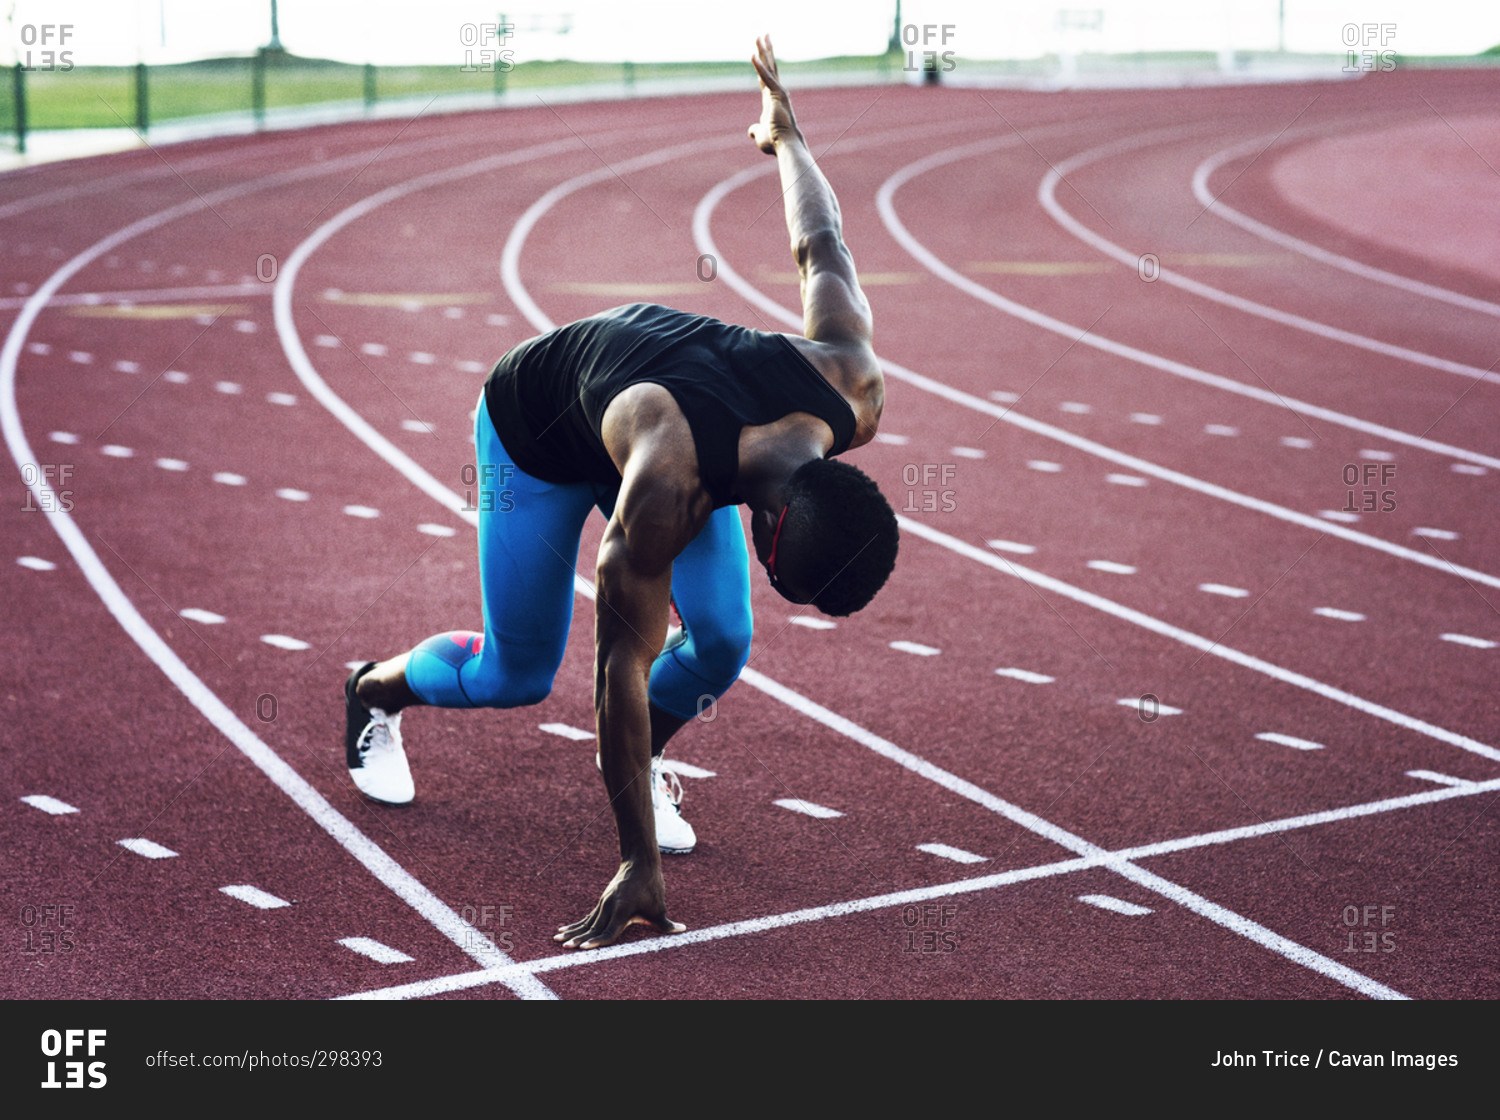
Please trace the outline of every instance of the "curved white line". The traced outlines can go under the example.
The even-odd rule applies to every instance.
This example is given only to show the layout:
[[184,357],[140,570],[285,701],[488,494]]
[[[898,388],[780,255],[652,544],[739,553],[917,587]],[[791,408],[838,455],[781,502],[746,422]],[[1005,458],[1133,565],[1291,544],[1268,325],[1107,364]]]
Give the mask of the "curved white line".
[[[1359,333],[1339,328],[1238,296],[1195,280],[1165,267],[1156,270],[1158,279],[1200,297],[1316,336],[1432,369],[1493,383],[1500,383],[1500,375],[1479,367],[1442,358],[1409,348],[1387,343]],[[1058,164],[1044,175],[1038,189],[1039,202],[1056,221],[1077,238],[1132,269],[1139,268],[1141,254],[1134,253],[1098,234],[1068,213],[1056,200],[1055,187],[1061,177],[1088,164],[1155,141],[1149,133],[1084,151]]]
[[[1445,560],[1222,487],[1126,454],[958,390],[883,359],[882,364],[887,373],[934,394],[1087,453],[1213,497],[1450,574],[1500,588],[1500,577],[1451,564]],[[900,222],[891,200],[895,189],[919,173],[974,152],[957,149],[909,165],[891,177],[881,188],[876,201],[888,229],[903,247],[928,269],[962,291],[1013,316],[1083,344],[1197,381],[1217,377],[1103,338],[1002,297],[953,270],[918,242]],[[1500,462],[1455,448],[1447,453],[1488,464]],[[720,262],[720,273],[733,283],[735,279]],[[786,320],[790,314],[766,300]]]
[[1275,137],[1261,137],[1219,151],[1201,162],[1194,170],[1192,184],[1193,195],[1210,213],[1262,238],[1304,255],[1319,262],[1401,290],[1493,316],[1500,316],[1500,305],[1375,267],[1331,251],[1258,221],[1231,207],[1210,192],[1208,184],[1213,173],[1226,163],[1257,149],[1264,149]]
[[[44,480],[28,482],[51,525],[102,602],[136,644],[204,717],[332,838],[388,888],[476,961],[504,965],[511,960],[366,836],[237,717],[185,663],[138,612]],[[209,206],[253,192],[342,169],[348,161],[340,160],[267,176],[196,198],[147,216],[98,241],[60,267],[29,298],[9,330],[0,353],[0,425],[8,448],[24,477],[39,474],[24,467],[36,461],[20,419],[15,392],[18,361],[26,337],[41,310],[63,284],[86,265],[126,241]],[[514,986],[520,995],[551,996],[550,990],[533,977]]]

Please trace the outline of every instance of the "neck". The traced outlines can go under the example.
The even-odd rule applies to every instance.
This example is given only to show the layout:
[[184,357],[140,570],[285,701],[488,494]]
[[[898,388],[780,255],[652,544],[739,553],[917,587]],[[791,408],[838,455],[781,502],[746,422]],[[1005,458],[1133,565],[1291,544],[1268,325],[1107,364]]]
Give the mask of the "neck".
[[829,447],[827,426],[813,417],[811,423],[802,423],[795,414],[773,424],[744,429],[741,436],[735,492],[739,500],[755,510],[779,511],[784,506],[786,485],[792,474],[805,463],[822,457]]

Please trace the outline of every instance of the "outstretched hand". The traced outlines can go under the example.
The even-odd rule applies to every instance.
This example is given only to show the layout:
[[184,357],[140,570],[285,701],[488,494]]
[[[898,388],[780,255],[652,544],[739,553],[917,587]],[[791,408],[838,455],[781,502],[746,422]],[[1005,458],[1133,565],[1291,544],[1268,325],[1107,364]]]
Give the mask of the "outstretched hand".
[[748,128],[750,137],[764,153],[775,154],[775,140],[787,135],[794,135],[797,129],[788,94],[780,83],[771,40],[768,35],[757,40],[757,53],[751,60],[760,80],[762,95],[762,117]]
[[580,921],[559,927],[554,940],[563,942],[565,948],[591,949],[614,943],[630,925],[644,924],[666,933],[684,932],[686,927],[667,918],[665,911],[665,886],[659,867],[645,868],[626,862],[620,868],[589,915]]

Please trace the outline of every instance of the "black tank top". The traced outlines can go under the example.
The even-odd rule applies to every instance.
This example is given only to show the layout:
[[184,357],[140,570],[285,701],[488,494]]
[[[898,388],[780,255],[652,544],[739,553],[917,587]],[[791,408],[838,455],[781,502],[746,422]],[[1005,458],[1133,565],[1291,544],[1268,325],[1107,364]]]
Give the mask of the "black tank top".
[[774,422],[793,412],[807,412],[825,421],[835,434],[830,457],[847,450],[857,424],[848,404],[786,337],[650,304],[632,304],[563,326],[517,345],[498,362],[484,385],[486,406],[500,438],[518,468],[543,481],[617,485],[621,478],[599,435],[605,411],[615,394],[640,381],[660,384],[672,394],[692,430],[702,482],[716,507],[732,504],[731,492],[738,468],[738,441],[742,428]]

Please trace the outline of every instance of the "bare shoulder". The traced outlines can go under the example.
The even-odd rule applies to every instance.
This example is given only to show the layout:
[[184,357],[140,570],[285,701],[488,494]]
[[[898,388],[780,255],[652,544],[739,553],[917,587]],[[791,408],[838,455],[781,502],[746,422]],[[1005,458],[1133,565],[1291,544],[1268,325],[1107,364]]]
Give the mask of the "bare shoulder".
[[849,446],[857,447],[869,442],[877,431],[883,408],[883,377],[880,365],[872,346],[866,342],[822,342],[786,333],[788,340],[848,402],[856,418],[856,433]]
[[601,432],[607,450],[623,478],[609,532],[622,533],[633,563],[644,571],[661,571],[696,536],[712,511],[712,499],[702,485],[691,428],[669,391],[656,383],[639,383],[624,390],[612,400],[605,412]]

